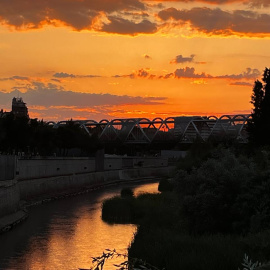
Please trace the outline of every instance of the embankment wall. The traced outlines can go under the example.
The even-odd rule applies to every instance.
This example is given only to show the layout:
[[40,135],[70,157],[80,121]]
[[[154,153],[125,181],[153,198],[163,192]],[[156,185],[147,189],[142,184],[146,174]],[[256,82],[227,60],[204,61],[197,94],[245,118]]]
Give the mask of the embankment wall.
[[20,192],[19,187],[16,181],[9,180],[9,181],[0,182],[0,217],[8,214],[17,211],[19,205],[20,197]]
[[97,161],[93,158],[59,158],[55,157],[45,158],[37,158],[25,159],[13,157],[12,156],[7,158],[0,156],[4,161],[0,165],[0,169],[9,173],[1,175],[6,175],[10,178],[13,172],[14,178],[11,180],[0,181],[0,217],[15,212],[19,207],[20,200],[37,200],[65,193],[72,193],[87,188],[102,186],[111,183],[115,183],[119,181],[129,181],[143,178],[167,176],[172,172],[173,168],[168,166],[168,159],[157,157],[144,158],[132,157],[110,157],[103,160],[104,164],[101,171],[95,171]]

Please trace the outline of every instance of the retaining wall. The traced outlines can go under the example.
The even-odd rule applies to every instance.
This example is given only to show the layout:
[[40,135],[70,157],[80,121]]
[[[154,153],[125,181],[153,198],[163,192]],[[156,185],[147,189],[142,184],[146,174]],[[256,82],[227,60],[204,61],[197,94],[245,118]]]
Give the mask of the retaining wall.
[[79,174],[75,174],[63,176],[59,176],[35,179],[26,180],[22,180],[18,182],[20,193],[20,200],[26,200],[37,199],[46,197],[57,196],[58,194],[75,192],[77,190],[85,188],[90,188],[94,186],[102,186],[107,184],[121,181],[122,182],[145,178],[156,177],[166,177],[170,175],[173,171],[173,167],[161,167],[159,168],[140,168],[108,171]]
[[10,213],[16,212],[19,206],[20,196],[19,186],[17,185],[16,181],[4,181],[6,182],[2,182],[0,186],[0,217],[6,215]]
[[[168,159],[160,158],[116,157],[106,158],[102,160],[102,165],[103,171],[96,171],[96,161],[92,158],[57,158],[55,157],[45,158],[18,159],[13,156],[0,156],[0,171],[2,170],[0,185],[0,217],[15,212],[19,207],[19,201],[43,198],[65,193],[73,193],[80,189],[86,188],[90,188],[94,186],[103,186],[104,184],[122,181],[127,181],[144,178],[168,176],[172,171],[174,167],[168,167]],[[14,176],[14,180],[2,181],[11,177]]]
[[14,175],[16,163],[16,156],[10,155],[0,155],[0,181],[10,180],[14,179]]
[[81,173],[94,172],[95,170],[95,158],[49,158],[45,159],[41,158],[35,158],[31,159],[18,159],[16,169],[16,179],[29,179],[47,177],[55,176],[66,175],[77,173]]

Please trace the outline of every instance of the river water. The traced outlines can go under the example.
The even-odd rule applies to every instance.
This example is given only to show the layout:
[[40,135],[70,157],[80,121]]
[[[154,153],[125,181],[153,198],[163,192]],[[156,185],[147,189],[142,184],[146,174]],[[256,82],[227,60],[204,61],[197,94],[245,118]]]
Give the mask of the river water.
[[[78,268],[84,268],[88,269],[92,266],[91,261],[91,257],[100,256],[105,249],[115,249],[121,253],[126,253],[127,249],[131,242],[136,229],[136,225],[107,224],[101,220],[101,208],[102,202],[106,199],[119,194],[123,187],[131,187],[134,191],[136,195],[143,192],[157,192],[158,183],[136,184],[127,184],[120,186],[112,186],[90,192],[86,194],[66,199],[59,200],[36,206],[30,208],[30,215],[28,219],[20,225],[16,227],[11,231],[4,234],[0,235],[0,270],[78,270]],[[119,263],[122,259],[118,258],[117,261],[107,261],[105,269],[113,269],[112,263]]]

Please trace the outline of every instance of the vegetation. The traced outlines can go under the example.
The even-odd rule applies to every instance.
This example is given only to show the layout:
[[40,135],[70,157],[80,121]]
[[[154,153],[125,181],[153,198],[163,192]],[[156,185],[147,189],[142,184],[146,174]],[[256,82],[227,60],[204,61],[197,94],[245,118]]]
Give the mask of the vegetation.
[[172,191],[173,189],[173,184],[167,179],[162,179],[159,183],[158,187],[158,191],[163,192]]
[[132,189],[128,188],[123,188],[121,191],[121,197],[133,197],[134,195],[134,193]]
[[262,78],[262,82],[258,80],[255,82],[251,98],[251,102],[253,105],[252,119],[249,123],[248,129],[250,136],[250,142],[256,145],[270,145],[269,135],[270,133],[270,120],[269,122],[270,116],[270,69],[266,67]]
[[[156,194],[144,194],[137,197],[128,197],[124,198],[116,197],[103,203],[103,219],[112,222],[122,221],[135,223],[140,225],[129,250],[129,256],[141,259],[161,269],[209,270],[224,269],[254,269],[259,266],[255,261],[264,262],[269,261],[270,247],[270,200],[268,195],[270,186],[270,153],[262,149],[250,156],[240,155],[238,150],[217,147],[210,152],[207,159],[203,158],[200,165],[189,170],[179,170],[174,178],[173,191]],[[255,262],[245,261],[251,265],[244,265],[243,258],[245,254],[249,255]]]
[[103,270],[103,268],[107,260],[112,259],[116,257],[121,257],[125,260],[122,263],[113,265],[116,267],[116,270],[159,270],[159,269],[152,265],[140,259],[136,258],[129,257],[128,255],[119,253],[115,250],[106,249],[101,256],[96,257],[92,257],[92,262],[93,266],[89,269],[81,269],[81,268],[78,270]]
[[51,126],[49,126],[41,120],[33,119],[29,119],[26,117],[15,117],[11,112],[0,119],[0,152],[8,154],[14,154],[19,152],[23,152],[27,155],[33,154],[36,155],[51,155],[55,153],[62,156],[67,156],[71,154],[72,150],[76,152],[77,155],[88,155],[90,154],[100,147],[100,143],[97,138],[93,137],[90,138],[88,134],[77,124],[71,120],[64,126],[61,126],[55,129]]

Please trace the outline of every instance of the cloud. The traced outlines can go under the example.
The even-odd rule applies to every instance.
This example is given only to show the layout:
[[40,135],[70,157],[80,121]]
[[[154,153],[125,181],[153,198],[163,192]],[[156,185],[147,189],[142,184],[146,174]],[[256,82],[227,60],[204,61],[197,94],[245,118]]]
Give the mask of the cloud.
[[70,91],[66,91],[63,87],[50,83],[46,84],[38,82],[33,82],[21,90],[17,89],[11,92],[0,91],[0,108],[10,111],[11,101],[14,96],[21,96],[26,103],[29,109],[30,116],[52,120],[52,119],[61,120],[73,118],[74,119],[94,119],[110,118],[113,116],[118,118],[116,109],[123,108],[127,114],[129,108],[136,107],[151,105],[152,106],[164,104],[167,98],[165,97],[151,97],[135,96],[106,94],[88,93],[83,93]]
[[11,76],[13,77],[0,78],[0,81],[17,81],[15,80],[22,81],[29,81],[29,78],[24,76]]
[[237,74],[233,74],[217,75],[206,74],[205,72],[198,73],[196,72],[194,67],[183,67],[185,68],[181,68],[177,69],[173,72],[168,73],[164,75],[160,75],[152,74],[149,69],[142,69],[144,68],[134,71],[127,75],[116,75],[112,77],[117,78],[127,78],[134,79],[138,78],[151,79],[173,79],[171,78],[179,79],[183,78],[184,79],[195,79],[199,78],[204,79],[220,79],[239,80],[243,79],[250,80],[254,80],[261,76],[261,72],[257,69],[246,68],[246,70],[241,73]]
[[172,64],[176,64],[180,63],[193,62],[193,60],[195,56],[196,55],[190,55],[190,57],[184,57],[181,55],[177,55],[174,59],[169,62]]
[[195,73],[195,69],[192,67],[186,67],[184,68],[176,69],[174,73],[174,77],[177,78],[212,78],[214,77],[210,75],[203,72],[199,74],[200,73]]
[[229,79],[257,79],[261,74],[261,72],[257,69],[255,69],[247,68],[246,71],[243,72],[239,74],[235,74],[227,75],[216,76],[216,78]]
[[60,78],[73,78],[77,77],[73,74],[70,74],[62,72],[57,73],[53,74],[53,77]]
[[[266,7],[270,6],[269,0],[160,0],[160,2],[181,2],[185,3],[192,2],[198,2],[215,5],[227,4],[238,3],[248,4],[248,5],[256,7]],[[158,6],[161,8],[162,8],[162,6]]]
[[218,8],[212,9],[205,7],[197,7],[189,10],[186,9],[178,10],[174,8],[170,8],[163,10],[158,13],[159,18],[164,21],[171,19],[175,20],[182,24],[189,24],[193,29],[207,34],[224,35],[242,34],[251,35],[261,34],[270,35],[270,14],[261,14],[253,11],[237,10],[231,12],[222,10]]
[[127,77],[132,79],[139,78],[147,78],[152,79],[156,77],[156,75],[151,74],[149,71],[149,69],[143,69],[143,68],[126,75],[115,75],[112,77],[116,78],[120,78],[125,77],[123,78]]
[[248,82],[244,82],[238,81],[240,82],[234,82],[230,83],[230,85],[241,86],[250,86],[248,87],[253,86],[253,84]]
[[256,8],[269,7],[270,7],[270,3],[269,0],[247,0],[246,3],[247,4],[248,4],[252,7]]
[[53,74],[53,77],[58,78],[93,78],[100,77],[102,76],[96,75],[76,75],[63,72],[60,72]]
[[144,54],[144,58],[150,60],[152,59],[152,57],[146,54]]
[[57,22],[61,22],[66,25],[70,26],[77,30],[90,29],[93,22],[99,15],[106,13],[106,14],[114,12],[127,11],[141,11],[146,9],[145,4],[138,0],[92,0],[45,0],[36,0],[32,2],[28,0],[10,0],[8,1],[0,1],[0,16],[2,23],[12,26],[18,29],[27,29],[40,28],[45,24],[55,25]]
[[166,98],[164,97],[148,97],[121,95],[106,94],[84,93],[70,91],[66,91],[63,87],[50,83],[46,84],[38,82],[33,82],[32,84],[26,87],[27,92],[22,93],[18,90],[13,91],[9,93],[0,92],[0,97],[1,103],[5,100],[10,100],[14,96],[21,95],[27,103],[38,106],[44,106],[48,107],[55,106],[75,106],[82,107],[97,106],[110,105],[133,104],[143,104],[147,105],[151,104],[153,105],[162,103]]
[[237,80],[241,79],[254,80],[258,78],[261,74],[261,73],[258,69],[254,69],[248,68],[244,71],[242,73],[236,74],[230,74],[214,76],[214,75],[207,74],[204,72],[200,73],[196,73],[194,68],[192,67],[186,67],[184,68],[176,69],[174,73],[174,77],[177,78],[199,78],[218,79],[224,79]]
[[145,19],[138,23],[120,17],[114,16],[109,16],[108,18],[110,22],[111,23],[105,24],[104,24],[100,30],[106,32],[111,33],[124,34],[131,35],[135,35],[143,33],[155,33],[157,30],[157,25]]

